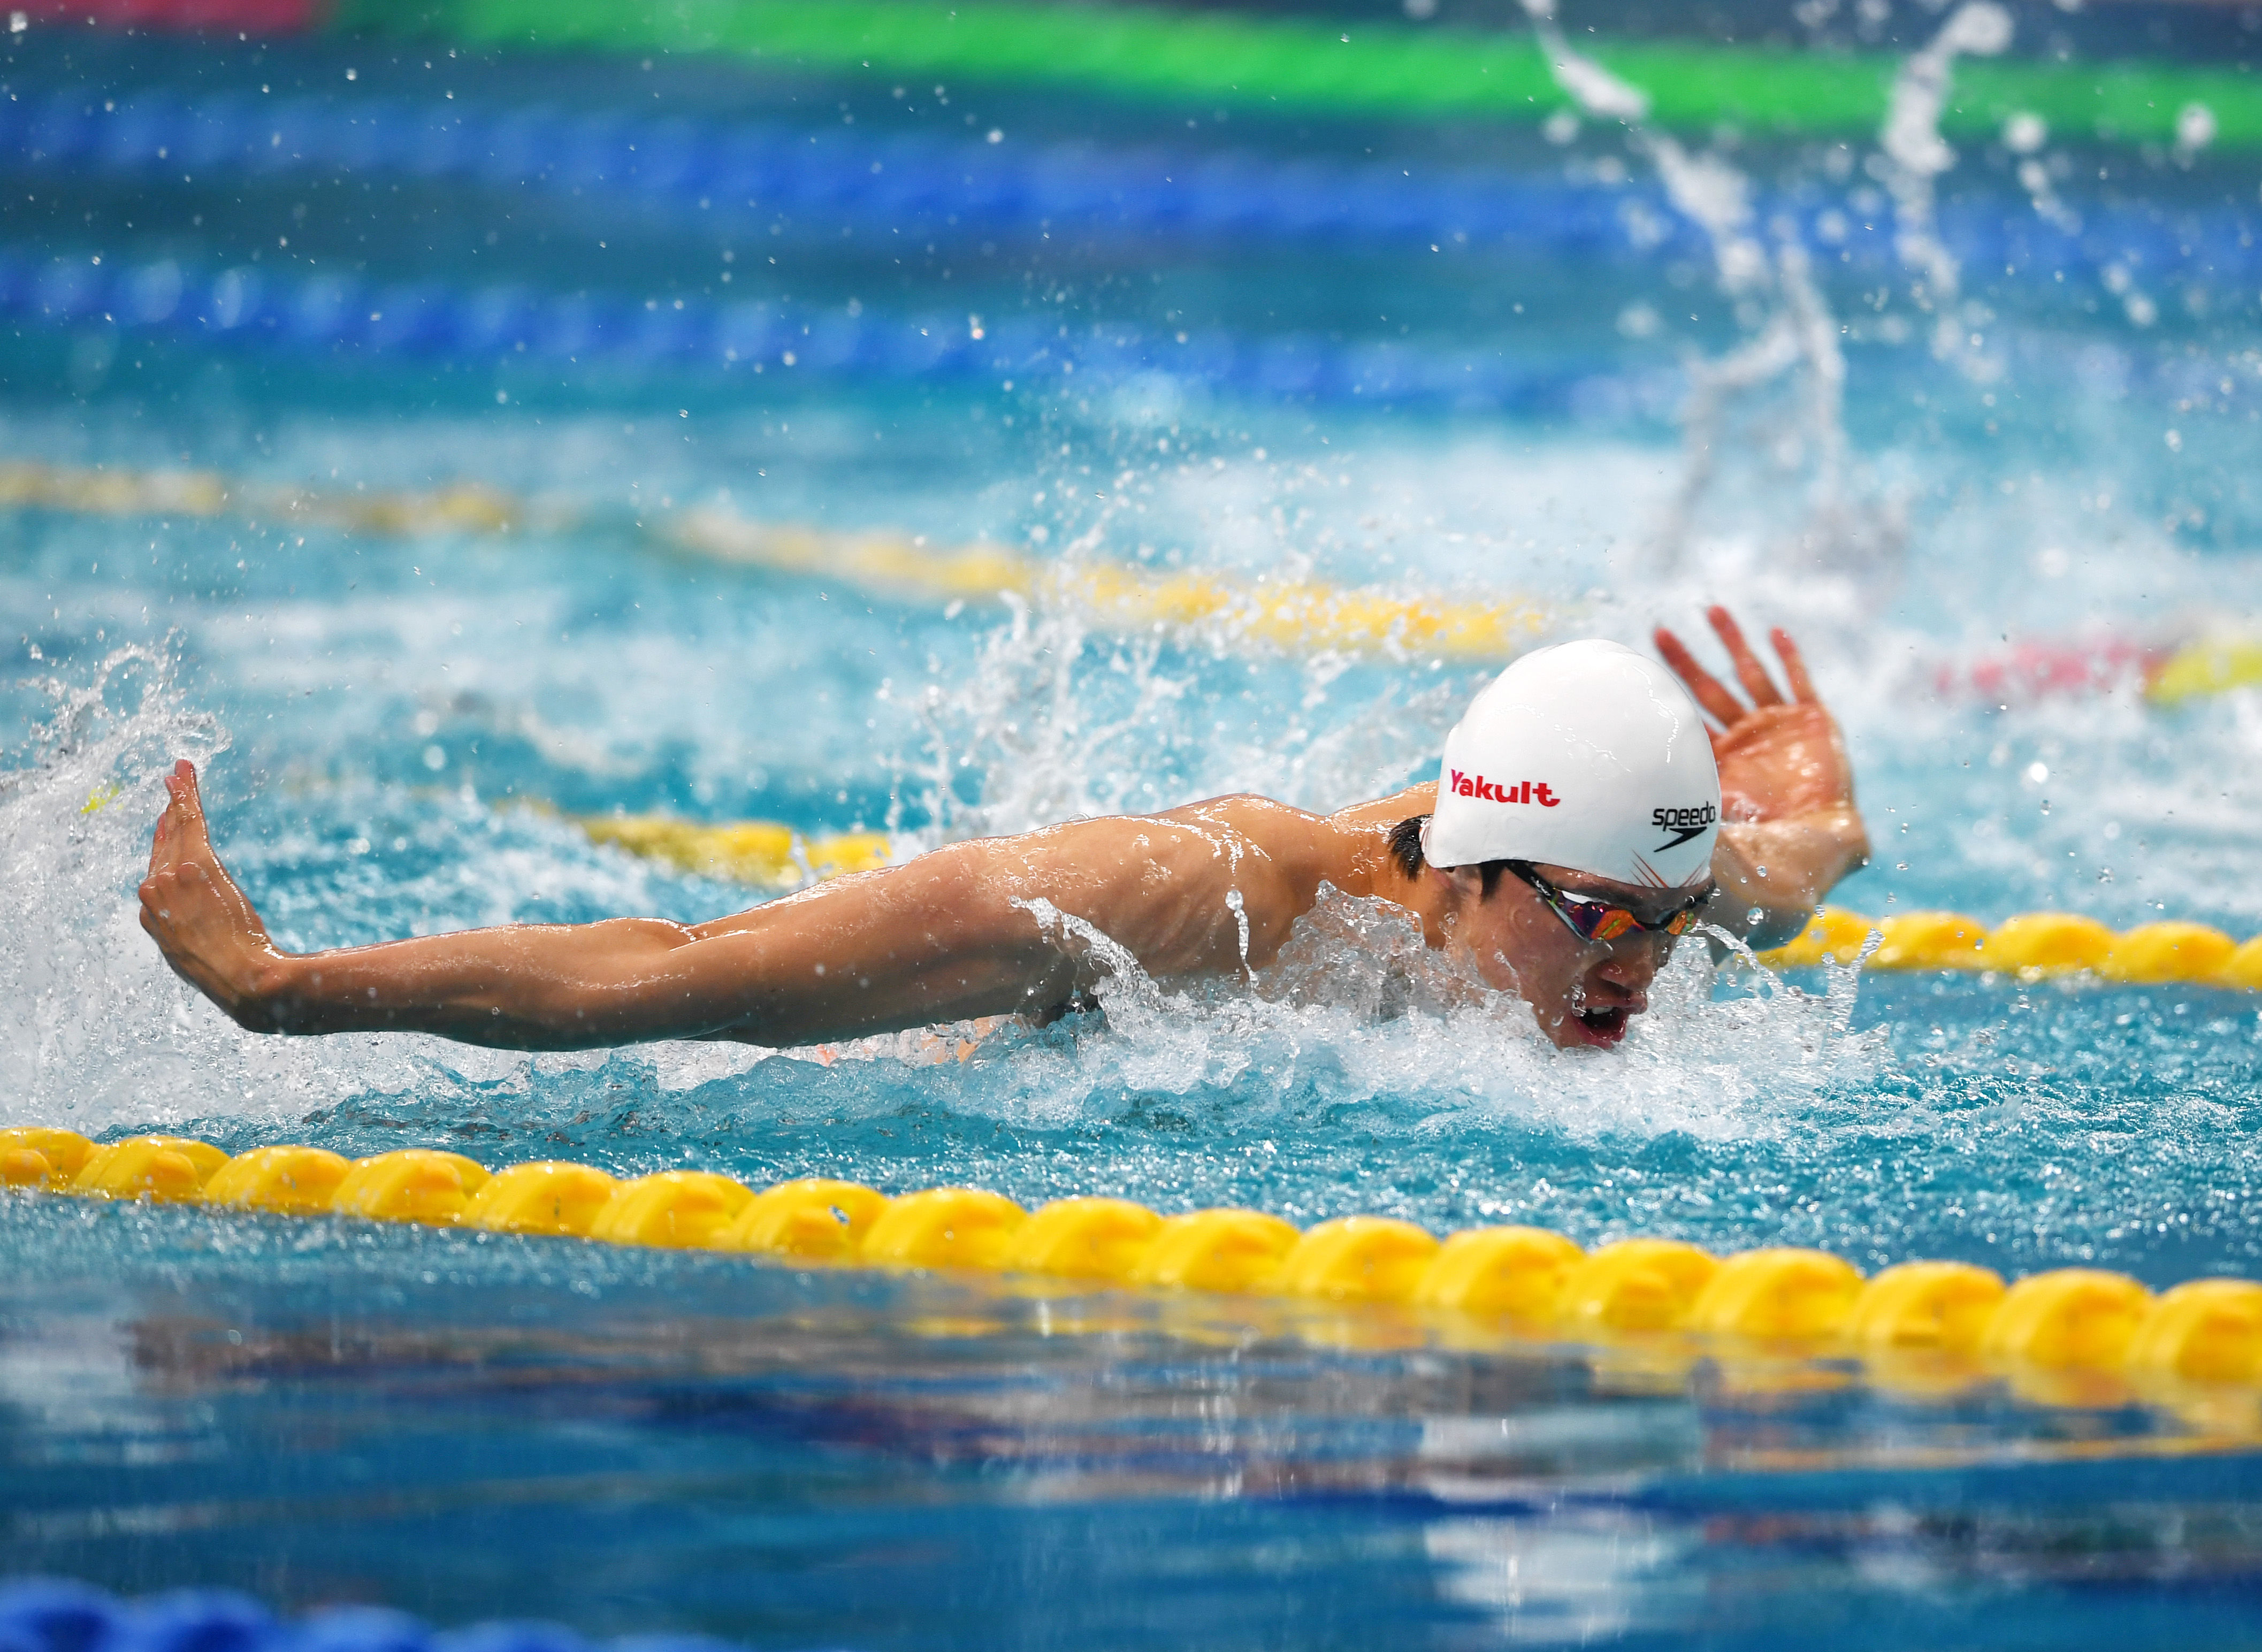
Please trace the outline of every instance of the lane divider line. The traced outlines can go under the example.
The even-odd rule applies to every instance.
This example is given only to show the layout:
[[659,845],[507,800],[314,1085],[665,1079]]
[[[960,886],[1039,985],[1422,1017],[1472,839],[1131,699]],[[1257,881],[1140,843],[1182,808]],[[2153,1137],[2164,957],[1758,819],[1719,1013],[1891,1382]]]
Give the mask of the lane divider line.
[[722,1174],[679,1169],[621,1181],[594,1167],[559,1160],[490,1168],[454,1151],[406,1148],[354,1161],[311,1145],[276,1144],[233,1156],[196,1139],[152,1134],[98,1144],[68,1129],[0,1129],[0,1185],[18,1191],[302,1216],[324,1215],[633,1245],[744,1252],[810,1265],[982,1272],[1072,1285],[1204,1294],[1214,1311],[1263,1329],[1297,1330],[1271,1310],[1288,1303],[1377,1313],[1373,1322],[1332,1322],[1325,1335],[1369,1346],[1578,1342],[1655,1372],[1682,1373],[1708,1359],[1740,1381],[1781,1381],[1785,1360],[1859,1360],[1873,1382],[1922,1393],[1961,1392],[1992,1378],[2035,1403],[2100,1407],[2139,1396],[2215,1425],[2227,1413],[2262,1432],[2251,1390],[2262,1386],[2262,1284],[2222,1277],[2189,1281],[2157,1295],[2129,1275],[2092,1268],[2052,1269],[2008,1283],[1992,1270],[1956,1262],[1907,1261],[1867,1279],[1848,1261],[1820,1251],[1771,1246],[1720,1258],[1683,1241],[1632,1237],[1588,1252],[1562,1235],[1524,1226],[1483,1226],[1439,1237],[1400,1219],[1350,1215],[1302,1230],[1267,1212],[1225,1208],[1166,1216],[1117,1197],[1063,1198],[1032,1212],[996,1192],[940,1187],[895,1194],[840,1179],[799,1179],[758,1189]]
[[1876,937],[1865,969],[1998,973],[2027,982],[2084,974],[2125,984],[2189,984],[2235,991],[2262,991],[2262,935],[2241,942],[2211,926],[2178,921],[2149,923],[2119,933],[2085,915],[2050,912],[2019,914],[1992,927],[1958,913],[1909,912],[1875,920],[1842,908],[1824,907],[1790,944],[1757,956],[1774,970],[1856,962]]
[[1482,342],[1338,338],[1312,332],[1249,336],[1216,329],[1149,332],[1128,321],[1077,321],[1024,313],[979,322],[963,312],[896,313],[673,293],[638,299],[616,292],[547,292],[519,285],[463,287],[432,279],[376,284],[350,274],[306,274],[245,263],[214,271],[165,258],[140,264],[22,244],[0,248],[0,313],[73,335],[96,326],[299,354],[331,366],[354,359],[447,360],[493,371],[505,386],[565,370],[578,381],[595,361],[718,377],[741,387],[760,374],[962,386],[1010,393],[1015,385],[1062,395],[1160,377],[1264,401],[1621,419],[1668,416],[1682,375],[1661,365],[1624,370],[1607,357],[1540,361],[1504,335]]
[[[32,1575],[0,1581],[0,1641],[16,1652],[753,1652],[742,1644],[680,1629],[602,1640],[586,1638],[565,1623],[525,1618],[475,1621],[442,1629],[396,1608],[362,1604],[318,1605],[291,1620],[277,1617],[258,1600],[232,1589],[191,1585],[126,1600],[86,1583]],[[198,0],[218,11],[228,0]]]
[[[1254,579],[1218,572],[1152,570],[1115,562],[1041,560],[993,544],[930,547],[908,536],[760,522],[712,507],[620,516],[615,525],[681,553],[803,579],[839,581],[897,601],[986,601],[1009,595],[1070,609],[1103,630],[1147,633],[1159,626],[1198,631],[1228,644],[1297,653],[1502,663],[1545,637],[1558,617],[1531,598],[1463,599],[1341,588],[1314,581]],[[305,523],[402,537],[567,531],[608,519],[555,500],[528,500],[478,482],[421,492],[328,492],[243,482],[208,471],[137,471],[0,461],[0,505],[113,516],[240,517],[276,528]]]
[[[608,191],[675,206],[710,236],[755,213],[785,233],[832,235],[848,225],[955,240],[1009,234],[1336,242],[1418,250],[1435,243],[1517,256],[1647,261],[1708,256],[1703,232],[1654,184],[1573,183],[1555,177],[1149,147],[1011,144],[838,126],[818,133],[774,124],[597,110],[318,97],[181,96],[156,88],[121,99],[81,84],[0,102],[0,155],[40,171],[166,178],[185,166],[207,186],[308,172],[455,179],[476,186],[583,197]],[[1952,202],[1941,210],[1936,233],[1962,263],[2044,281],[2068,273],[2138,267],[2155,284],[2181,278],[2237,283],[2262,271],[2257,214],[2233,203],[2177,211],[2082,198],[2078,222],[2058,223],[2034,214],[2023,193]],[[1790,227],[1815,255],[1862,276],[1901,269],[1892,204],[1855,216],[1794,191],[1775,191],[1754,204],[1752,221]]]
[[[946,10],[914,0],[713,0],[698,7],[626,10],[606,0],[436,0],[410,11],[381,0],[337,0],[331,26],[342,31],[457,39],[502,50],[710,53],[884,83],[890,76],[966,77],[990,85],[1094,90],[1130,100],[1428,121],[1476,118],[1534,124],[1570,105],[1529,31],[1416,26],[1361,17],[1345,32],[1335,20],[1125,4],[1091,6],[963,0]],[[1889,53],[1804,51],[1666,39],[1616,40],[1588,47],[1611,72],[1648,90],[1654,121],[1669,128],[1706,133],[1725,123],[1756,135],[1872,136],[1882,126],[1901,57]],[[1957,66],[1956,95],[1940,113],[1946,136],[1992,137],[2015,112],[2042,115],[2055,133],[2169,147],[2179,141],[2178,112],[2197,101],[2214,115],[2216,147],[2262,146],[2262,95],[2237,69],[2137,59],[2058,61],[2006,58]]]

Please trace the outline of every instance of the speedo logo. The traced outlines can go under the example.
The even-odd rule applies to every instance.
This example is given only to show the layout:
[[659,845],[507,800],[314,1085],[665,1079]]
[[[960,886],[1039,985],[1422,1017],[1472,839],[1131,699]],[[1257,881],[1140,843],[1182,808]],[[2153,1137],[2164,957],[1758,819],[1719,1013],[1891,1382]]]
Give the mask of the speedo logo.
[[1560,805],[1563,799],[1552,793],[1547,783],[1520,782],[1504,784],[1492,782],[1481,775],[1471,776],[1456,770],[1450,771],[1451,789],[1454,795],[1509,804],[1534,804],[1551,808]]
[[1657,808],[1652,812],[1654,826],[1675,834],[1652,852],[1657,853],[1675,848],[1690,840],[1713,826],[1718,819],[1717,806],[1709,803],[1699,807]]

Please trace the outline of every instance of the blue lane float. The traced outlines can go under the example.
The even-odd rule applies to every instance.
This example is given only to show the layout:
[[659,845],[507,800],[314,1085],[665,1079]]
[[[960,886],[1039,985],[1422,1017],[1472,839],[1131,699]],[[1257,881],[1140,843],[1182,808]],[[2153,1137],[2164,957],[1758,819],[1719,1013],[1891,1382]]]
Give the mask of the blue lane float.
[[[182,97],[154,90],[119,102],[83,87],[0,101],[0,159],[20,168],[197,179],[307,172],[388,173],[505,188],[618,194],[685,210],[746,215],[809,231],[886,227],[927,237],[1064,235],[1316,240],[1413,250],[1453,244],[1530,258],[1704,259],[1704,235],[1654,188],[1636,181],[1610,185],[1464,169],[1413,174],[1403,167],[1228,153],[1027,145],[688,119],[369,98]],[[2047,221],[2021,195],[1992,190],[1941,205],[1939,234],[1974,271],[2043,283],[2120,269],[2149,282],[2251,282],[2262,276],[2262,213],[2229,203],[2201,208],[2078,201],[2078,224]],[[1891,202],[1856,211],[1819,189],[1762,194],[1754,219],[1804,241],[1816,255],[1869,278],[1899,269]]]
[[1535,364],[1501,348],[1448,350],[1386,340],[1343,343],[1298,334],[1252,339],[1216,333],[1150,334],[1120,323],[1068,325],[1051,316],[1005,317],[977,330],[962,314],[904,315],[687,296],[637,299],[600,293],[548,294],[517,285],[459,289],[437,282],[373,283],[346,276],[306,276],[246,264],[210,271],[168,259],[141,264],[0,247],[0,314],[36,329],[106,328],[325,356],[543,364],[551,369],[604,364],[1027,387],[1113,386],[1149,375],[1254,398],[1381,406],[1423,406],[1531,415],[1648,416],[1668,413],[1679,391],[1677,374],[1627,375],[1602,362]]
[[[599,1647],[561,1625],[539,1621],[496,1621],[440,1632],[406,1612],[364,1606],[326,1608],[295,1621],[280,1620],[251,1598],[225,1590],[183,1590],[129,1601],[76,1581],[30,1578],[0,1582],[0,1648],[9,1652],[599,1652]],[[729,1643],[694,1634],[641,1635],[611,1643],[609,1652],[738,1652]]]

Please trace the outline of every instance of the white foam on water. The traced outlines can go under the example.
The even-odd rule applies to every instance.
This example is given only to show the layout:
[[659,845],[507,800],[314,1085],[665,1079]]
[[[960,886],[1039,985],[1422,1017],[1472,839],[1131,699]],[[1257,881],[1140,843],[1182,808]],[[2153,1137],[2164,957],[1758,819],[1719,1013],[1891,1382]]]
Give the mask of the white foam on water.
[[1012,1030],[992,1034],[976,1058],[1005,1067],[1006,1085],[968,1094],[960,1104],[1012,1121],[1060,1128],[1116,1106],[1125,1093],[1189,1099],[1229,1097],[1238,1128],[1277,1117],[1286,1130],[1312,1108],[1365,1107],[1393,1115],[1392,1134],[1444,1135],[1507,1125],[1546,1127],[1578,1140],[1682,1135],[1718,1142],[1776,1137],[1824,1097],[1858,1090],[1891,1064],[1883,1031],[1854,1032],[1855,973],[1836,970],[1821,995],[1788,988],[1761,974],[1761,992],[1716,999],[1716,972],[1702,945],[1686,945],[1653,988],[1652,1006],[1618,1051],[1560,1050],[1546,1041],[1520,999],[1487,988],[1466,966],[1426,946],[1408,913],[1387,901],[1354,898],[1323,886],[1319,904],[1256,983],[1156,984],[1125,950],[1090,926],[1047,909],[1035,913],[1100,969],[1096,992],[1106,1025],[1069,1040]]
[[[229,736],[212,717],[193,708],[178,684],[173,658],[158,649],[131,646],[113,651],[76,682],[57,675],[29,685],[53,707],[0,781],[0,886],[10,891],[20,944],[0,949],[0,1064],[11,1077],[0,1096],[0,1124],[58,1124],[89,1133],[216,1118],[295,1120],[357,1094],[451,1096],[471,1084],[523,1095],[544,1072],[616,1058],[604,1053],[536,1057],[403,1034],[286,1039],[241,1029],[174,975],[140,925],[134,889],[147,863],[150,833],[166,799],[161,780],[178,757],[205,765],[229,749]],[[509,846],[474,858],[482,833],[457,831],[447,840],[455,855],[423,901],[443,910],[472,905],[476,921],[511,922],[522,903],[560,873],[556,853],[530,855]],[[619,1057],[666,1090],[680,1090],[743,1071],[771,1053],[740,1046],[654,1044]],[[626,875],[614,896],[625,909],[650,905],[651,868],[612,855],[583,858]],[[296,833],[256,848],[288,858],[307,848]],[[385,891],[389,908],[417,897],[397,884]],[[286,899],[268,903],[279,940],[291,939],[274,913],[292,906]],[[474,804],[465,812],[486,827],[490,818]]]
[[139,646],[114,650],[83,682],[57,677],[32,685],[52,705],[52,718],[32,735],[24,764],[0,774],[0,838],[14,918],[25,943],[0,950],[0,1052],[13,1081],[0,1100],[0,1119],[98,1130],[117,1119],[193,1115],[224,1096],[236,1105],[270,1106],[316,1078],[307,1052],[249,1037],[227,1023],[173,977],[140,927],[132,887],[163,797],[160,778],[177,755],[206,761],[228,742],[213,719],[186,706],[164,653]]

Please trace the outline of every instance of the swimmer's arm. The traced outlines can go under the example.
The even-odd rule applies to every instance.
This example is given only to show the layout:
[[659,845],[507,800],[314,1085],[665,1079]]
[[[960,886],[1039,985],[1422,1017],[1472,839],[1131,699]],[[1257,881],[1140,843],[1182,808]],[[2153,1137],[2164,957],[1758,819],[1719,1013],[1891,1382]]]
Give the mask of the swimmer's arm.
[[1858,814],[1850,809],[1819,812],[1792,819],[1724,826],[1716,844],[1711,868],[1718,891],[1704,911],[1704,920],[1738,936],[1756,951],[1781,946],[1797,936],[1832,888],[1869,858],[1868,836]]
[[418,1030],[475,1043],[520,1049],[582,1049],[661,1039],[715,1037],[782,1048],[993,1014],[1045,1011],[1076,992],[1075,967],[1027,913],[984,896],[966,845],[896,868],[840,881],[708,925],[630,918],[576,926],[509,926],[285,959],[262,994],[262,1009],[277,1031]]
[[1831,888],[1869,857],[1868,836],[1855,801],[1851,767],[1836,723],[1820,700],[1796,643],[1780,628],[1769,633],[1790,691],[1786,698],[1727,610],[1716,605],[1706,617],[1726,649],[1748,703],[1701,667],[1676,636],[1660,628],[1654,635],[1660,653],[1720,728],[1712,737],[1725,815],[1714,855],[1713,873],[1720,891],[1705,916],[1760,950],[1795,937]]
[[1000,844],[962,843],[883,871],[848,877],[709,925],[684,926],[659,920],[625,919],[580,926],[512,926],[306,954],[284,952],[213,852],[192,768],[183,763],[167,783],[172,799],[159,825],[141,896],[142,922],[175,970],[247,1029],[291,1034],[414,1030],[498,1048],[568,1050],[662,1038],[724,1037],[782,1047],[988,1014],[1050,1009],[1077,990],[1079,961],[1011,898],[1032,882],[1073,906],[1072,845],[1027,844],[1000,878]]
[[[510,926],[296,956],[281,950],[212,849],[192,769],[184,763],[167,782],[172,801],[161,819],[141,895],[142,921],[173,968],[247,1029],[293,1034],[413,1030],[503,1049],[572,1050],[659,1039],[717,1037],[781,1048],[996,1014],[1054,1011],[1097,978],[1091,932],[1113,934],[1153,974],[1163,977],[1228,970],[1240,959],[1236,916],[1222,899],[1228,862],[1205,832],[1155,819],[1097,819],[1011,839],[955,844],[893,868],[843,878],[706,925],[629,918],[580,926]],[[1086,927],[1079,933],[1041,923],[1030,905],[1039,896]]]

